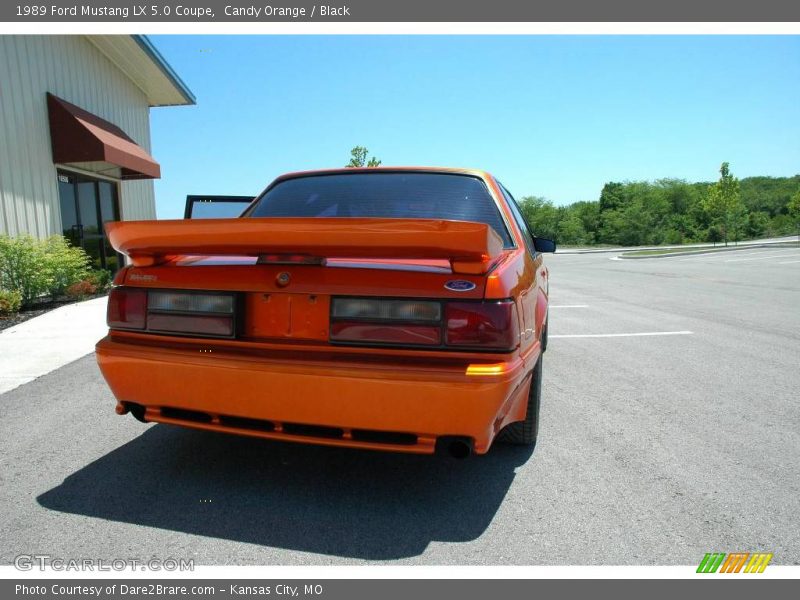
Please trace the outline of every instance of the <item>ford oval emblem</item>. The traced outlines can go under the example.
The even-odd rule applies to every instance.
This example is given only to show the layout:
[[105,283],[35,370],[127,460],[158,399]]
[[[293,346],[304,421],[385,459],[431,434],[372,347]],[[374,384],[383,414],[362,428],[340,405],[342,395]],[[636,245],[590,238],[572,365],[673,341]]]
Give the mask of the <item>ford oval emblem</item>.
[[472,282],[465,280],[450,280],[445,283],[444,287],[449,290],[459,292],[463,292],[470,291],[476,288],[476,284]]

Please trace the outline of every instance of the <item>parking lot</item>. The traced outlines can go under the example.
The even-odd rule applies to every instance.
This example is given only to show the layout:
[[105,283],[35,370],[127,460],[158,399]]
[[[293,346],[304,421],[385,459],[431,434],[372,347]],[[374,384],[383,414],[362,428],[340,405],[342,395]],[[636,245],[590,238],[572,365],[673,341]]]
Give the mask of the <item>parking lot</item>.
[[281,443],[141,423],[114,415],[114,402],[91,355],[0,396],[0,458],[2,462],[0,563],[8,564],[20,553],[43,553],[64,557],[193,557],[198,564],[330,564],[390,561],[406,564],[697,564],[706,552],[766,551],[774,553],[773,564],[800,564],[800,406],[800,248],[761,248],[714,254],[635,260],[615,259],[614,254],[559,254],[546,258],[551,269],[550,345],[545,356],[540,438],[535,451],[498,445],[486,456],[459,461],[448,458],[397,455]]

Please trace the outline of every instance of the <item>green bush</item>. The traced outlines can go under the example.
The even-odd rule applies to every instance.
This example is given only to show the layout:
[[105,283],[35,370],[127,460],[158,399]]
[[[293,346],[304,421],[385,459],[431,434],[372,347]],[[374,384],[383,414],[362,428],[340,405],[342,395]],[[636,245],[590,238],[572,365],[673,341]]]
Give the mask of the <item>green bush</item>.
[[71,247],[62,236],[54,236],[46,240],[38,240],[28,235],[18,237],[0,236],[0,289],[10,290],[18,292],[21,298],[22,306],[28,306],[44,295],[60,295],[71,285],[84,279],[89,273],[88,265],[89,259],[85,252],[79,248]]
[[103,269],[99,270],[93,270],[84,278],[89,282],[93,284],[98,292],[104,291],[108,289],[112,280],[112,276],[111,272]]
[[52,236],[43,242],[45,249],[45,268],[50,282],[48,292],[53,296],[62,295],[69,286],[86,278],[89,274],[89,258],[83,249],[69,245],[65,238],[61,236]]
[[27,235],[18,237],[0,236],[0,288],[16,291],[20,294],[22,305],[28,305],[49,290],[50,281],[46,266],[44,246],[39,240]]
[[664,239],[664,243],[671,245],[678,245],[684,243],[684,239],[683,234],[679,231],[674,229],[670,229],[665,232]]
[[4,290],[0,289],[0,316],[6,316],[18,312],[21,306],[22,302],[21,294],[17,291]]

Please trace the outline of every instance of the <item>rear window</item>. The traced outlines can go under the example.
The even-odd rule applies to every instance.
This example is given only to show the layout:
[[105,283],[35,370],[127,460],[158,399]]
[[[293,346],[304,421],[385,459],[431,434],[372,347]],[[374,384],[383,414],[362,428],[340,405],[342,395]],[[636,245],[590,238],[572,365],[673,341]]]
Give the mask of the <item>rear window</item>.
[[245,216],[252,217],[355,217],[435,219],[469,221],[484,223],[492,227],[502,239],[506,248],[513,245],[498,208],[483,181],[475,177],[465,175],[433,173],[363,173],[362,172],[299,177],[285,180],[277,184],[261,196]]

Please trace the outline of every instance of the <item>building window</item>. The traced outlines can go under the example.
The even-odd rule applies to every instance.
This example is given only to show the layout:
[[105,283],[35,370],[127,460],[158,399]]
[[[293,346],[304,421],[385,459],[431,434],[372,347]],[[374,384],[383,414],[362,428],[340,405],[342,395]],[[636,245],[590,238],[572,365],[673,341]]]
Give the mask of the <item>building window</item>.
[[110,245],[105,235],[103,223],[119,220],[118,188],[115,182],[101,180],[58,170],[58,185],[61,210],[62,232],[70,243],[83,248],[90,257],[93,269],[104,269],[114,272],[123,264],[121,258]]

